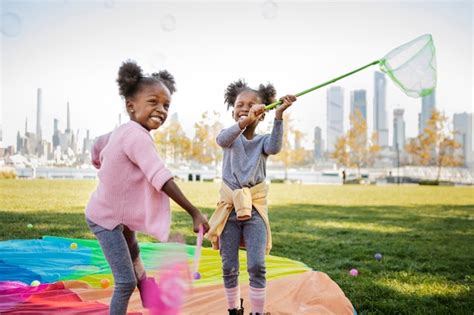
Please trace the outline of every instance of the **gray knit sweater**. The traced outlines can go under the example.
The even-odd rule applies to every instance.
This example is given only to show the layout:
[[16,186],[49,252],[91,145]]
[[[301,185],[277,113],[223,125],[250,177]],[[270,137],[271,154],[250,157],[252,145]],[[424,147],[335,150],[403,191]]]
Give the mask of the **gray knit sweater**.
[[228,128],[221,130],[216,140],[219,146],[223,147],[223,174],[222,176],[224,183],[232,189],[239,189],[245,187],[252,187],[264,181],[266,176],[266,161],[269,154],[276,154],[281,150],[283,134],[283,121],[275,119],[271,134],[259,135],[255,135],[253,139],[249,140],[243,135],[243,129],[242,131],[237,123]]

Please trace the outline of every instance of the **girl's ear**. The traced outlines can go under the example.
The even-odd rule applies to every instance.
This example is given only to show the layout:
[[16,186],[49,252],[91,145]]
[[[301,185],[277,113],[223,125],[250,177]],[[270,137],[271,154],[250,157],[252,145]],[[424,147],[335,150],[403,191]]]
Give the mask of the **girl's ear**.
[[129,100],[126,101],[126,106],[127,112],[132,113],[134,112],[133,106],[133,102],[132,102]]

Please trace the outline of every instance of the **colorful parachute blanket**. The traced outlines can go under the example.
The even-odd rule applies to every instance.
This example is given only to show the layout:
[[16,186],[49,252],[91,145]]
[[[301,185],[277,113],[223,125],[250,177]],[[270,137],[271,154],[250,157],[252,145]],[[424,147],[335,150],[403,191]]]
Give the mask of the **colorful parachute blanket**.
[[[113,279],[108,265],[96,240],[75,239],[45,236],[41,239],[33,240],[12,240],[0,242],[0,314],[63,314],[108,314],[108,308],[113,292]],[[301,262],[274,256],[267,256],[267,288],[266,309],[273,315],[282,314],[356,314],[351,303],[337,284],[324,273],[311,270]],[[192,291],[187,295],[181,314],[226,314],[227,307],[222,282],[221,263],[218,251],[203,247],[199,267],[201,278],[192,283]],[[157,258],[166,259],[168,243],[140,243],[141,255],[146,266],[155,266]],[[248,274],[246,270],[246,254],[243,250],[240,254],[241,265],[240,276],[242,298],[248,297]],[[130,301],[128,314],[149,314],[142,306],[139,294],[136,289]],[[191,266],[195,246],[182,245]]]

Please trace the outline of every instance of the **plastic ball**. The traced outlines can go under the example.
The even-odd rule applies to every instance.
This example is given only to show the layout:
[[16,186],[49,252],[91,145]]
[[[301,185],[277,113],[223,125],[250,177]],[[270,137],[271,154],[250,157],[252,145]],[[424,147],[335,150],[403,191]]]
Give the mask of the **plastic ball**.
[[31,286],[34,286],[35,287],[40,285],[40,281],[36,280],[35,280],[31,282]]
[[78,247],[77,243],[71,243],[70,246],[71,251],[72,250],[76,250]]
[[27,228],[29,229],[33,228],[33,225],[31,224],[27,224]]
[[349,273],[351,276],[356,277],[357,277],[359,273],[357,269],[354,268],[350,270]]
[[378,261],[382,260],[382,256],[383,257],[381,253],[376,253],[374,256],[374,258]]
[[104,289],[108,287],[109,287],[110,283],[111,282],[107,279],[101,279],[100,282],[101,287]]
[[201,278],[201,274],[198,272],[194,272],[194,278],[195,280],[199,280]]

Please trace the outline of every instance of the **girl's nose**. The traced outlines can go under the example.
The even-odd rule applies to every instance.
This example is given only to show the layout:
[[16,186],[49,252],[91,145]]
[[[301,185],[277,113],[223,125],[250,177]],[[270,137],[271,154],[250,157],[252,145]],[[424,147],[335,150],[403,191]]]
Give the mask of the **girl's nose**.
[[166,112],[164,107],[163,104],[160,104],[156,107],[156,111],[161,112],[159,113],[163,113]]

